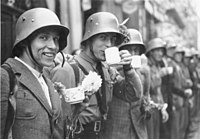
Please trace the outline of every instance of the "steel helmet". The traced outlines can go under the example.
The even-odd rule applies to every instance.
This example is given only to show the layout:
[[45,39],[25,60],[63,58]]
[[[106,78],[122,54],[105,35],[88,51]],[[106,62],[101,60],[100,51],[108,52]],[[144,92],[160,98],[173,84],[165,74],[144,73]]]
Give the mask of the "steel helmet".
[[136,44],[140,46],[140,54],[144,53],[145,51],[145,46],[143,42],[143,40],[141,34],[138,30],[134,29],[128,29],[128,34],[129,32],[128,36],[129,40],[128,38],[128,42],[126,42],[122,43],[119,47],[119,49],[125,46],[133,46],[131,45]]
[[174,48],[178,47],[177,46],[177,43],[176,45],[175,41],[171,40],[167,42],[167,49]]
[[175,50],[175,53],[183,53],[184,55],[185,51],[184,48],[182,46],[178,45]]
[[184,57],[192,57],[192,55],[191,51],[187,48],[182,49],[184,50]]
[[163,48],[165,51],[166,47],[165,49],[166,44],[167,43],[160,38],[155,38],[151,40],[150,40],[147,45],[146,51],[146,55],[148,55],[148,54],[151,50],[159,48]]
[[193,48],[191,48],[191,52],[193,56],[198,56],[199,52],[197,49]]
[[122,42],[125,37],[119,30],[119,25],[118,20],[115,15],[111,14],[113,13],[105,12],[98,12],[93,14],[87,19],[85,28],[85,32],[82,40],[81,43],[82,44],[87,40],[93,36],[98,34],[101,33],[111,32],[116,33],[118,34],[120,38],[118,39],[119,43],[123,43]]
[[23,13],[18,19],[16,25],[16,38],[14,43],[14,47],[13,49],[22,41],[26,39],[34,32],[40,29],[47,28],[54,28],[58,31],[60,35],[59,44],[59,49],[60,51],[64,49],[67,45],[67,37],[69,33],[69,29],[61,24],[58,18],[54,12],[48,9],[44,8],[33,8]]

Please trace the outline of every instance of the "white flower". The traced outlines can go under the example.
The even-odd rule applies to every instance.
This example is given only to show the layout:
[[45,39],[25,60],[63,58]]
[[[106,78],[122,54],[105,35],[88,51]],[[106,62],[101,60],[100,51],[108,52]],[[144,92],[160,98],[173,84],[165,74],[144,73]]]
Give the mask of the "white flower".
[[65,86],[60,82],[55,82],[54,85],[55,90],[59,93],[60,98],[62,98],[62,96],[65,91]]
[[90,71],[88,75],[86,75],[80,86],[73,88],[66,89],[64,85],[63,84],[59,82],[55,82],[54,85],[55,89],[56,89],[60,96],[61,97],[63,95],[66,102],[73,104],[82,102],[85,98],[85,96],[90,96],[96,92],[101,86],[102,80],[100,76],[95,72]]
[[101,77],[95,72],[90,71],[88,75],[86,75],[86,76],[83,81],[82,80],[81,87],[82,87],[84,91],[86,91],[90,92],[90,91],[94,92],[99,91],[97,90],[101,87],[102,81]]

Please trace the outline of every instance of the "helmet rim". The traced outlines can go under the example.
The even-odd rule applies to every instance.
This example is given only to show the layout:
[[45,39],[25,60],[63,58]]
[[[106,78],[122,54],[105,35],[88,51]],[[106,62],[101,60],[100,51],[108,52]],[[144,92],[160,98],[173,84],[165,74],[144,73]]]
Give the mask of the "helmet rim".
[[46,25],[48,26],[43,26],[37,29],[32,31],[33,32],[30,32],[28,36],[24,37],[18,41],[17,42],[17,37],[16,40],[14,43],[14,45],[13,49],[15,49],[19,43],[25,40],[35,32],[36,32],[43,29],[48,28],[55,28],[56,32],[57,30],[59,34],[59,36],[62,36],[62,38],[66,38],[66,42],[65,39],[62,39],[62,44],[59,43],[59,51],[62,51],[67,45],[67,38],[69,34],[69,29],[64,26],[60,25]]

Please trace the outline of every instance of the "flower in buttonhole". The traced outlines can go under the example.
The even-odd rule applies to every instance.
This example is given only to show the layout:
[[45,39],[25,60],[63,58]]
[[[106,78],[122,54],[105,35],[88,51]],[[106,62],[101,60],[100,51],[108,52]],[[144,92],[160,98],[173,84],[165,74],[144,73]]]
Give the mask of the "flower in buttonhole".
[[66,88],[65,87],[61,82],[55,82],[54,85],[55,90],[59,93],[60,98],[62,98],[62,96],[64,93]]
[[92,92],[94,93],[101,87],[102,81],[101,77],[95,72],[90,71],[88,75],[87,74],[81,84],[82,89],[86,92]]

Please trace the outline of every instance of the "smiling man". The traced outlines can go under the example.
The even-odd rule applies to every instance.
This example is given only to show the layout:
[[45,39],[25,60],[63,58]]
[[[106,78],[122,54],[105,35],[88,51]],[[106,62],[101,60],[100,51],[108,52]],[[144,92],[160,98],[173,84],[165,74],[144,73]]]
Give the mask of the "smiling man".
[[69,29],[61,25],[59,20],[55,13],[47,9],[43,8],[37,8],[26,11],[19,18],[16,24],[16,38],[12,52],[14,58],[9,58],[3,65],[10,67],[13,71],[18,82],[18,88],[15,94],[16,108],[14,119],[12,119],[12,115],[10,115],[11,110],[11,106],[9,103],[10,99],[9,94],[11,90],[9,90],[10,85],[9,76],[5,69],[1,67],[1,138],[7,138],[9,129],[8,128],[9,119],[14,121],[12,128],[12,132],[9,132],[13,139],[64,139],[65,134],[64,127],[64,121],[62,113],[61,102],[59,95],[55,90],[51,81],[42,74],[43,67],[52,65],[54,59],[57,53],[65,48],[67,44],[67,37],[69,33]]

